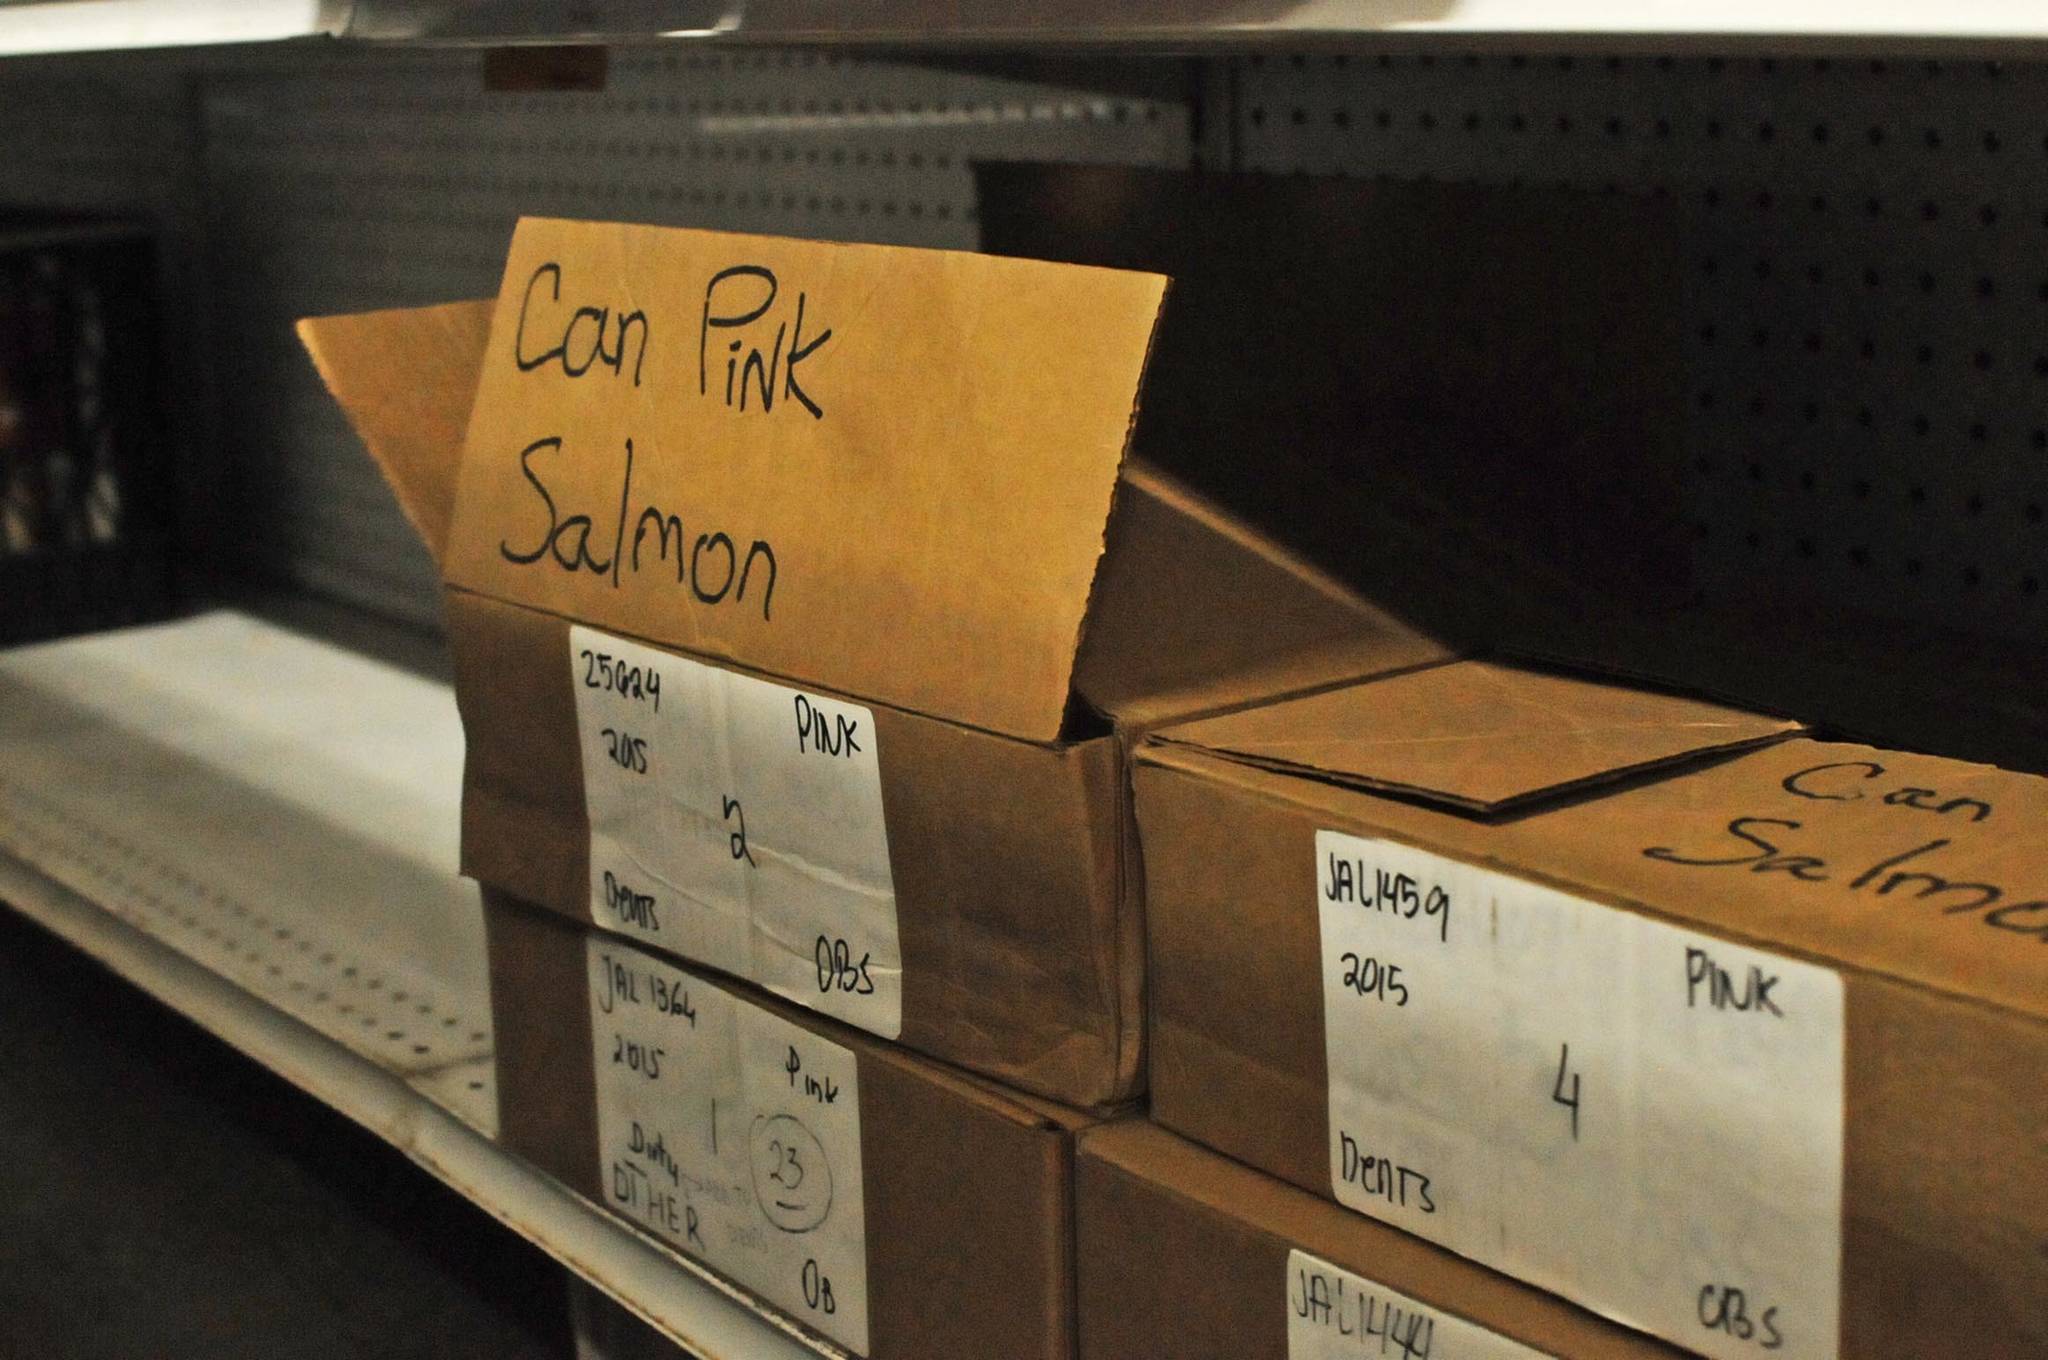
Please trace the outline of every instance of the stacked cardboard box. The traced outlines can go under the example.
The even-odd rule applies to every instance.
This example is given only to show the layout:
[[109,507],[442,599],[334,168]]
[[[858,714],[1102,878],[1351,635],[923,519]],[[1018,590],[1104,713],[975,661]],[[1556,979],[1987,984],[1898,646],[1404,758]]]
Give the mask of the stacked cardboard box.
[[1307,1189],[1706,1355],[2041,1354],[2048,1341],[2041,1251],[2048,1229],[2043,1133],[2048,1124],[2048,999],[2041,973],[2048,918],[2041,840],[2048,781],[1954,761],[1789,737],[1787,725],[1673,697],[1464,661],[1165,729],[1140,754],[1135,790],[1150,880],[1153,1114],[1159,1122]]
[[487,893],[502,1140],[558,1179],[855,1353],[890,1357],[1014,1356],[1056,1360],[1071,1354],[1071,1136],[1089,1117],[1001,1089],[730,982],[716,982],[617,938]]

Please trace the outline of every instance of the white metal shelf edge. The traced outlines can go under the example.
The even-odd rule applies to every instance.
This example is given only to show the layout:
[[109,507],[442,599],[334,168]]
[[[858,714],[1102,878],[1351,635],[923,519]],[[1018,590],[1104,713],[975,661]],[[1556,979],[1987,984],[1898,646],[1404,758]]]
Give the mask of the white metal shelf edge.
[[0,56],[268,42],[338,33],[346,16],[332,4],[317,0],[90,0],[44,0],[40,3],[0,4]]
[[2012,47],[2016,56],[2048,35],[2048,13],[2034,0],[1964,0],[1938,7],[1910,0],[1399,0],[1277,0],[1262,6],[1183,0],[1127,16],[1056,4],[1024,13],[1006,0],[972,0],[940,6],[929,0],[883,0],[854,9],[821,7],[812,0],[758,0],[736,5],[713,0],[571,5],[555,0],[36,0],[0,5],[0,56],[271,42],[326,36],[391,43],[643,42],[652,40],[766,43],[855,42],[907,47],[1029,48],[1034,46],[1195,47],[1267,42],[1392,39],[1566,43],[1575,45],[1752,43],[1920,45],[1954,43]]
[[820,6],[813,0],[750,0],[743,4],[674,0],[667,4],[570,5],[539,0],[357,0],[346,29],[347,36],[389,41],[515,42],[673,39],[755,43],[852,41],[912,47],[974,44],[986,47],[1072,46],[1177,47],[1272,41],[1413,37],[1451,40],[1552,38],[1581,41],[1790,39],[1850,42],[2031,42],[2048,35],[2048,17],[2033,0],[1961,0],[1938,8],[1911,0],[1470,0],[1272,0],[1248,5],[1227,0],[1190,0],[1123,8],[1062,4],[1021,7],[1008,0],[881,0],[855,7]]
[[0,899],[168,1006],[400,1149],[418,1164],[668,1337],[708,1360],[815,1360],[816,1353],[782,1332],[714,1280],[697,1277],[670,1255],[632,1233],[551,1179],[501,1151],[493,1142],[390,1073],[5,854],[0,854]]
[[825,1353],[701,1268],[648,1240],[496,1146],[488,1134],[495,1121],[481,927],[473,892],[434,866],[451,850],[461,745],[446,687],[243,616],[221,614],[0,654],[0,898],[235,1047],[375,1133],[668,1337],[706,1360],[806,1360]]

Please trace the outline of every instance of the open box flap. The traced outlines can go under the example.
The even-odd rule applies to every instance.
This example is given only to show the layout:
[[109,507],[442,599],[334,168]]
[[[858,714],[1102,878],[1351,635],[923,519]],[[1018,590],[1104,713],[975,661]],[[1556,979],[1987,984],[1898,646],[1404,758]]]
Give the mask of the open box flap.
[[465,433],[483,359],[493,303],[487,299],[433,306],[303,319],[295,328],[321,376],[382,471],[407,516],[439,564],[443,557],[455,498],[456,478]]
[[1468,812],[1491,813],[1707,753],[1736,750],[1797,733],[1800,724],[1675,695],[1466,660],[1357,684],[1163,729],[1156,740],[1198,746],[1248,764],[1372,791],[1408,795]]
[[1093,707],[1140,729],[1176,717],[1451,659],[1452,649],[1370,602],[1165,474],[1136,461],[1127,464],[1076,669],[1075,688]]
[[[1057,737],[1165,279],[1154,275],[947,252],[527,218],[516,230],[470,417],[443,569],[448,584],[776,674],[1036,741]],[[419,382],[419,374],[389,369],[391,384]]]
[[[1399,620],[1167,475],[1136,461],[1125,463],[1075,670],[1074,689],[1097,710],[1134,727],[1452,658],[1448,647]],[[407,514],[438,560],[446,539],[463,437],[485,350],[493,301],[480,301],[301,320],[297,330],[318,369],[391,484]],[[392,384],[393,367],[420,375],[415,383]]]

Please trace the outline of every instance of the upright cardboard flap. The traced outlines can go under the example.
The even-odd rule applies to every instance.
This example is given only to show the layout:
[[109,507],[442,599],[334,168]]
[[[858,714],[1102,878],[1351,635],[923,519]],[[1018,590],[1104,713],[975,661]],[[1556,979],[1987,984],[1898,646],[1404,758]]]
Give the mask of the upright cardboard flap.
[[455,497],[456,475],[485,348],[492,306],[488,299],[435,306],[303,319],[295,328],[321,376],[392,486],[401,506],[438,563],[442,561]]
[[1796,733],[1800,724],[1672,695],[1467,660],[1164,729],[1158,740],[1196,745],[1258,767],[1307,775],[1362,789],[1411,795],[1469,811],[1498,812],[1538,798],[1705,753],[1739,749]]
[[1074,660],[1165,279],[1151,275],[944,252],[528,218],[515,232],[468,431],[444,570],[449,584],[684,649],[1033,740],[1057,736],[1066,709]]
[[1156,469],[1134,462],[1127,466],[1076,671],[1075,688],[1096,709],[1137,726],[1323,685],[1451,659],[1447,645],[1410,626]]

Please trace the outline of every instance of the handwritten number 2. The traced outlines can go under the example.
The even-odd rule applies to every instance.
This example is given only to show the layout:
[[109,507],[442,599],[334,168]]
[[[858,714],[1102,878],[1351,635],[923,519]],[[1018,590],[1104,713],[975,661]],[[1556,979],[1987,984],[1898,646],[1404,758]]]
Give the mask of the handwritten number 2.
[[748,846],[744,813],[740,803],[736,798],[724,796],[722,802],[723,814],[729,824],[736,827],[729,835],[729,846],[733,860],[744,859],[751,866],[758,867]]
[[1571,1135],[1575,1142],[1579,1136],[1580,1088],[1581,1079],[1579,1074],[1570,1072],[1570,1087],[1567,1095],[1565,1083],[1569,1065],[1569,1044],[1562,1045],[1559,1064],[1552,1095],[1554,1102],[1569,1109]]

